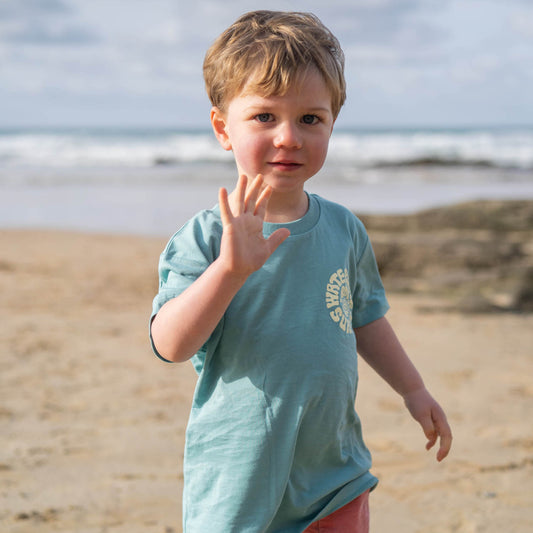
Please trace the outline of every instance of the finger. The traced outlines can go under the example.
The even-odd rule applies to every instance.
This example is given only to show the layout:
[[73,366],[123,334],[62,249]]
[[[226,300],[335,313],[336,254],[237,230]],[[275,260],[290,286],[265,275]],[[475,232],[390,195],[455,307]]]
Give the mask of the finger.
[[269,244],[271,255],[278,248],[280,244],[286,240],[290,235],[290,231],[286,228],[280,228],[270,235],[267,241]]
[[450,451],[452,442],[452,438],[451,434],[441,436],[440,445],[439,449],[437,453],[437,459],[439,462],[446,458]]
[[426,449],[428,450],[432,448],[436,442],[438,435],[433,422],[431,415],[428,414],[427,416],[420,417],[419,422],[425,435],[428,440],[426,444]]
[[225,188],[220,188],[219,193],[219,204],[221,215],[221,219],[224,227],[230,224],[233,220],[233,215],[229,204],[228,193]]
[[432,448],[436,442],[438,437],[438,434],[435,428],[431,419],[430,419],[425,427],[423,426],[425,436],[427,437],[428,441],[426,445],[426,449],[428,450]]
[[263,189],[256,203],[254,214],[258,215],[264,219],[266,212],[267,206],[273,191],[270,186],[263,187]]
[[434,446],[438,439],[440,440],[439,447],[436,458],[440,462],[447,456],[451,448],[452,440],[452,436],[451,429],[446,419],[444,412],[439,408],[433,410],[430,417],[425,417],[420,422],[428,441],[425,448],[428,450]]
[[251,186],[247,192],[245,202],[245,207],[247,210],[251,210],[255,212],[256,203],[259,196],[263,189],[263,181],[262,177],[259,173],[253,181]]
[[440,463],[449,453],[451,448],[453,438],[450,426],[449,425],[443,412],[442,417],[437,418],[435,421],[435,425],[440,438],[440,442],[439,449],[437,453],[437,459]]
[[234,212],[235,216],[242,214],[245,210],[245,202],[246,192],[248,180],[246,175],[242,174],[239,178],[236,189]]

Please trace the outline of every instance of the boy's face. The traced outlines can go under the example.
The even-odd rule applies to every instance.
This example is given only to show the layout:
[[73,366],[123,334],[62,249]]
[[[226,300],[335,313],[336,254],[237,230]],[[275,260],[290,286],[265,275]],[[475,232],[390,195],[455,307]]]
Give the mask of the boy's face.
[[300,78],[299,83],[293,85],[286,94],[264,97],[245,90],[230,101],[224,114],[217,108],[212,108],[211,119],[216,136],[224,149],[233,151],[239,173],[252,179],[258,174],[262,174],[265,182],[273,188],[274,194],[303,194],[304,183],[320,170],[326,157],[328,145],[334,122],[331,105],[331,95],[321,75],[314,69],[310,69]]

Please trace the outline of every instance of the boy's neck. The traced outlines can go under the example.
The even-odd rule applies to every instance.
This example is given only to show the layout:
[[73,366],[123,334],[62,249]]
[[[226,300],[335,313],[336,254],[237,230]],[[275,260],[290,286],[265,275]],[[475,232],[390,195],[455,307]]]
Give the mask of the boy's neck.
[[303,190],[297,195],[277,194],[274,192],[271,197],[268,204],[265,217],[265,222],[278,223],[285,223],[294,221],[300,219],[307,213],[309,206],[309,200],[307,194]]

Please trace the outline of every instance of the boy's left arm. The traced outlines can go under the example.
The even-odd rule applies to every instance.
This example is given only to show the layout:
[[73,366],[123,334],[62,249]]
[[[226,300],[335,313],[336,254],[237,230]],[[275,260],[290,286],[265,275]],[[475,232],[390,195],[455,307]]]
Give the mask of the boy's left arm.
[[440,445],[437,455],[437,460],[441,461],[448,455],[452,441],[452,433],[443,410],[427,390],[419,373],[405,352],[392,328],[386,318],[384,317],[359,328],[355,328],[358,352],[373,369],[396,391],[403,397],[406,406],[414,419],[419,422],[428,440],[426,447],[429,451],[440,437]]

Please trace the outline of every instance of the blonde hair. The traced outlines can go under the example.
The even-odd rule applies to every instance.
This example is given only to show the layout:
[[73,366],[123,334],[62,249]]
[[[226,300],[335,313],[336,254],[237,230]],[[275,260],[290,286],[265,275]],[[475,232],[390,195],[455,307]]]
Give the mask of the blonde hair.
[[217,38],[206,54],[203,66],[203,70],[206,89],[212,104],[224,112],[229,101],[242,92],[246,85],[247,90],[256,91],[263,96],[282,95],[286,93],[291,85],[309,68],[315,67],[322,76],[331,95],[333,116],[336,118],[346,98],[346,88],[344,74],[344,54],[337,39],[314,14],[308,13],[259,10],[247,13],[242,16]]

